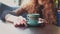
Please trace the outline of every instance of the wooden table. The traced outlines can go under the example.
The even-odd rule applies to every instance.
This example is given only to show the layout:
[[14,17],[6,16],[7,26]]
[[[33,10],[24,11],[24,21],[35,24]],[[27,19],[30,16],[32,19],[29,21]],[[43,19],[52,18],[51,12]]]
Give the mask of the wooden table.
[[24,28],[26,29],[22,28],[15,28],[12,24],[8,23],[3,23],[1,20],[0,23],[0,34],[60,34],[60,27],[58,27],[54,25],[47,25],[44,27],[43,28],[39,27],[34,27]]

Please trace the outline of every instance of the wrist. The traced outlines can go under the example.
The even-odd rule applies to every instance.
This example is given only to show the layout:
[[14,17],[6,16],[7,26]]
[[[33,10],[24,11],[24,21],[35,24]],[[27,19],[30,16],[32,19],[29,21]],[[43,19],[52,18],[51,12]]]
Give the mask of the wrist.
[[7,16],[6,14],[5,20],[11,22],[15,22],[17,19],[18,21],[18,17],[10,14],[8,14]]

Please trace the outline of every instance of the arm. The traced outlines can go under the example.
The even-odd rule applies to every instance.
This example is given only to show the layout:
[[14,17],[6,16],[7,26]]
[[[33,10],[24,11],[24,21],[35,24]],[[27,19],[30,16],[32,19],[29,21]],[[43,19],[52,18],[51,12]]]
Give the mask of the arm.
[[[12,12],[8,12],[10,13],[5,15],[5,19],[6,21],[11,22],[17,21],[19,15],[20,15],[26,11],[22,8],[19,8],[15,10]],[[18,15],[16,16],[14,16],[14,15],[15,12],[15,15]],[[11,15],[12,13],[13,15]]]
[[15,27],[17,27],[24,24],[24,26],[28,27],[27,26],[27,22],[25,18],[21,16],[18,17],[10,14],[8,14],[7,16],[6,14],[5,20],[8,22],[13,23]]

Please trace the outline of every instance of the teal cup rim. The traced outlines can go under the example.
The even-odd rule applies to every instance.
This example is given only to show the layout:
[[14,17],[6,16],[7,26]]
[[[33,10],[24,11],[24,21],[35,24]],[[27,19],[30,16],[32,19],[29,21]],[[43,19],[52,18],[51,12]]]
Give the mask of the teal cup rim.
[[26,14],[29,15],[41,15],[39,14]]

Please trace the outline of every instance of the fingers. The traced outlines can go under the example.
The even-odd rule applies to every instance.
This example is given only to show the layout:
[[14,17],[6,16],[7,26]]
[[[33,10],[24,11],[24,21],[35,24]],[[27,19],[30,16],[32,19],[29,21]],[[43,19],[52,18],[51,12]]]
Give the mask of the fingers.
[[25,27],[27,27],[27,23],[24,23]]
[[27,20],[23,17],[20,16],[17,21],[16,23],[15,21],[15,26],[17,24],[19,26],[23,26],[27,27]]
[[27,22],[23,20],[24,21],[16,22],[15,25],[16,27],[23,26],[27,27]]
[[22,25],[25,25],[27,28],[27,22],[25,18],[24,19],[20,21],[21,26]]
[[44,19],[40,18],[38,18],[38,23],[44,23]]
[[46,23],[48,23],[47,20],[41,18],[37,19],[41,22]]

